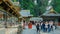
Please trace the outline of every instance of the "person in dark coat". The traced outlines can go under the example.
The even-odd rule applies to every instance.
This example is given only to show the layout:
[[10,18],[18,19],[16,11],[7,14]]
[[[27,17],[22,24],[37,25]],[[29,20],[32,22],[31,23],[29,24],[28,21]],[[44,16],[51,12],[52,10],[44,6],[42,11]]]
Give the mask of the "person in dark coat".
[[51,30],[51,27],[49,23],[48,25],[48,32],[52,31]]
[[37,32],[40,31],[39,28],[39,24],[36,25]]
[[42,27],[43,32],[45,32],[45,22],[44,24],[43,22]]

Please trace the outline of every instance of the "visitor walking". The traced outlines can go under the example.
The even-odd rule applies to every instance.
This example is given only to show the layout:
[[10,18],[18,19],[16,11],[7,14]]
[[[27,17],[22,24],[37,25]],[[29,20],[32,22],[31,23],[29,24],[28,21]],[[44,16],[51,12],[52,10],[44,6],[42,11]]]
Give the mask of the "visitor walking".
[[43,32],[45,32],[45,23],[43,21],[42,28]]
[[54,23],[53,24],[53,32],[56,28],[56,27]]
[[21,24],[23,29],[25,29],[25,21],[23,20],[22,19]]
[[52,32],[53,30],[53,21],[51,21],[49,22]]
[[32,29],[32,24],[33,23],[29,22],[28,27],[30,29]]
[[37,23],[36,26],[37,32],[40,32],[39,25],[39,23]]
[[43,27],[42,26],[43,22],[40,23],[41,29],[41,31]]
[[49,23],[48,24],[48,32],[52,31],[51,30],[51,27]]
[[48,22],[46,20],[45,27],[45,32],[49,31],[48,30]]

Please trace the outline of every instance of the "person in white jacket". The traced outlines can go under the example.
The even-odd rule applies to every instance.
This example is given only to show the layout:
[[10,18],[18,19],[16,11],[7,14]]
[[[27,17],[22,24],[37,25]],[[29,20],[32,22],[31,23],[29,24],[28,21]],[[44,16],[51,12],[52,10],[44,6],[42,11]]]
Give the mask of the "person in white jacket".
[[46,20],[45,25],[45,30],[47,33],[48,29],[48,22]]

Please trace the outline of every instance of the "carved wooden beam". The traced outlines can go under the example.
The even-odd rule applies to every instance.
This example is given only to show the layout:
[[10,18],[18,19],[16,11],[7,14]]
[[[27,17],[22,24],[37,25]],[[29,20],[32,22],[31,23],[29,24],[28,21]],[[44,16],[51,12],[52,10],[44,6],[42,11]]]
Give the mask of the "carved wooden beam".
[[9,13],[17,17],[20,17],[20,15],[18,11],[9,0],[0,0],[0,6],[4,8],[3,9],[7,11]]

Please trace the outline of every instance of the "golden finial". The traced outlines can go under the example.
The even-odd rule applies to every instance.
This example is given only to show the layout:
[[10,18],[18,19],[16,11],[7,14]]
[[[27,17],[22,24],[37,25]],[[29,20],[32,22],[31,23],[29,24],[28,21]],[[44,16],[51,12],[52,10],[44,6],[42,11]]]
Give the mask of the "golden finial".
[[52,7],[50,10],[50,13],[55,13],[55,11]]

